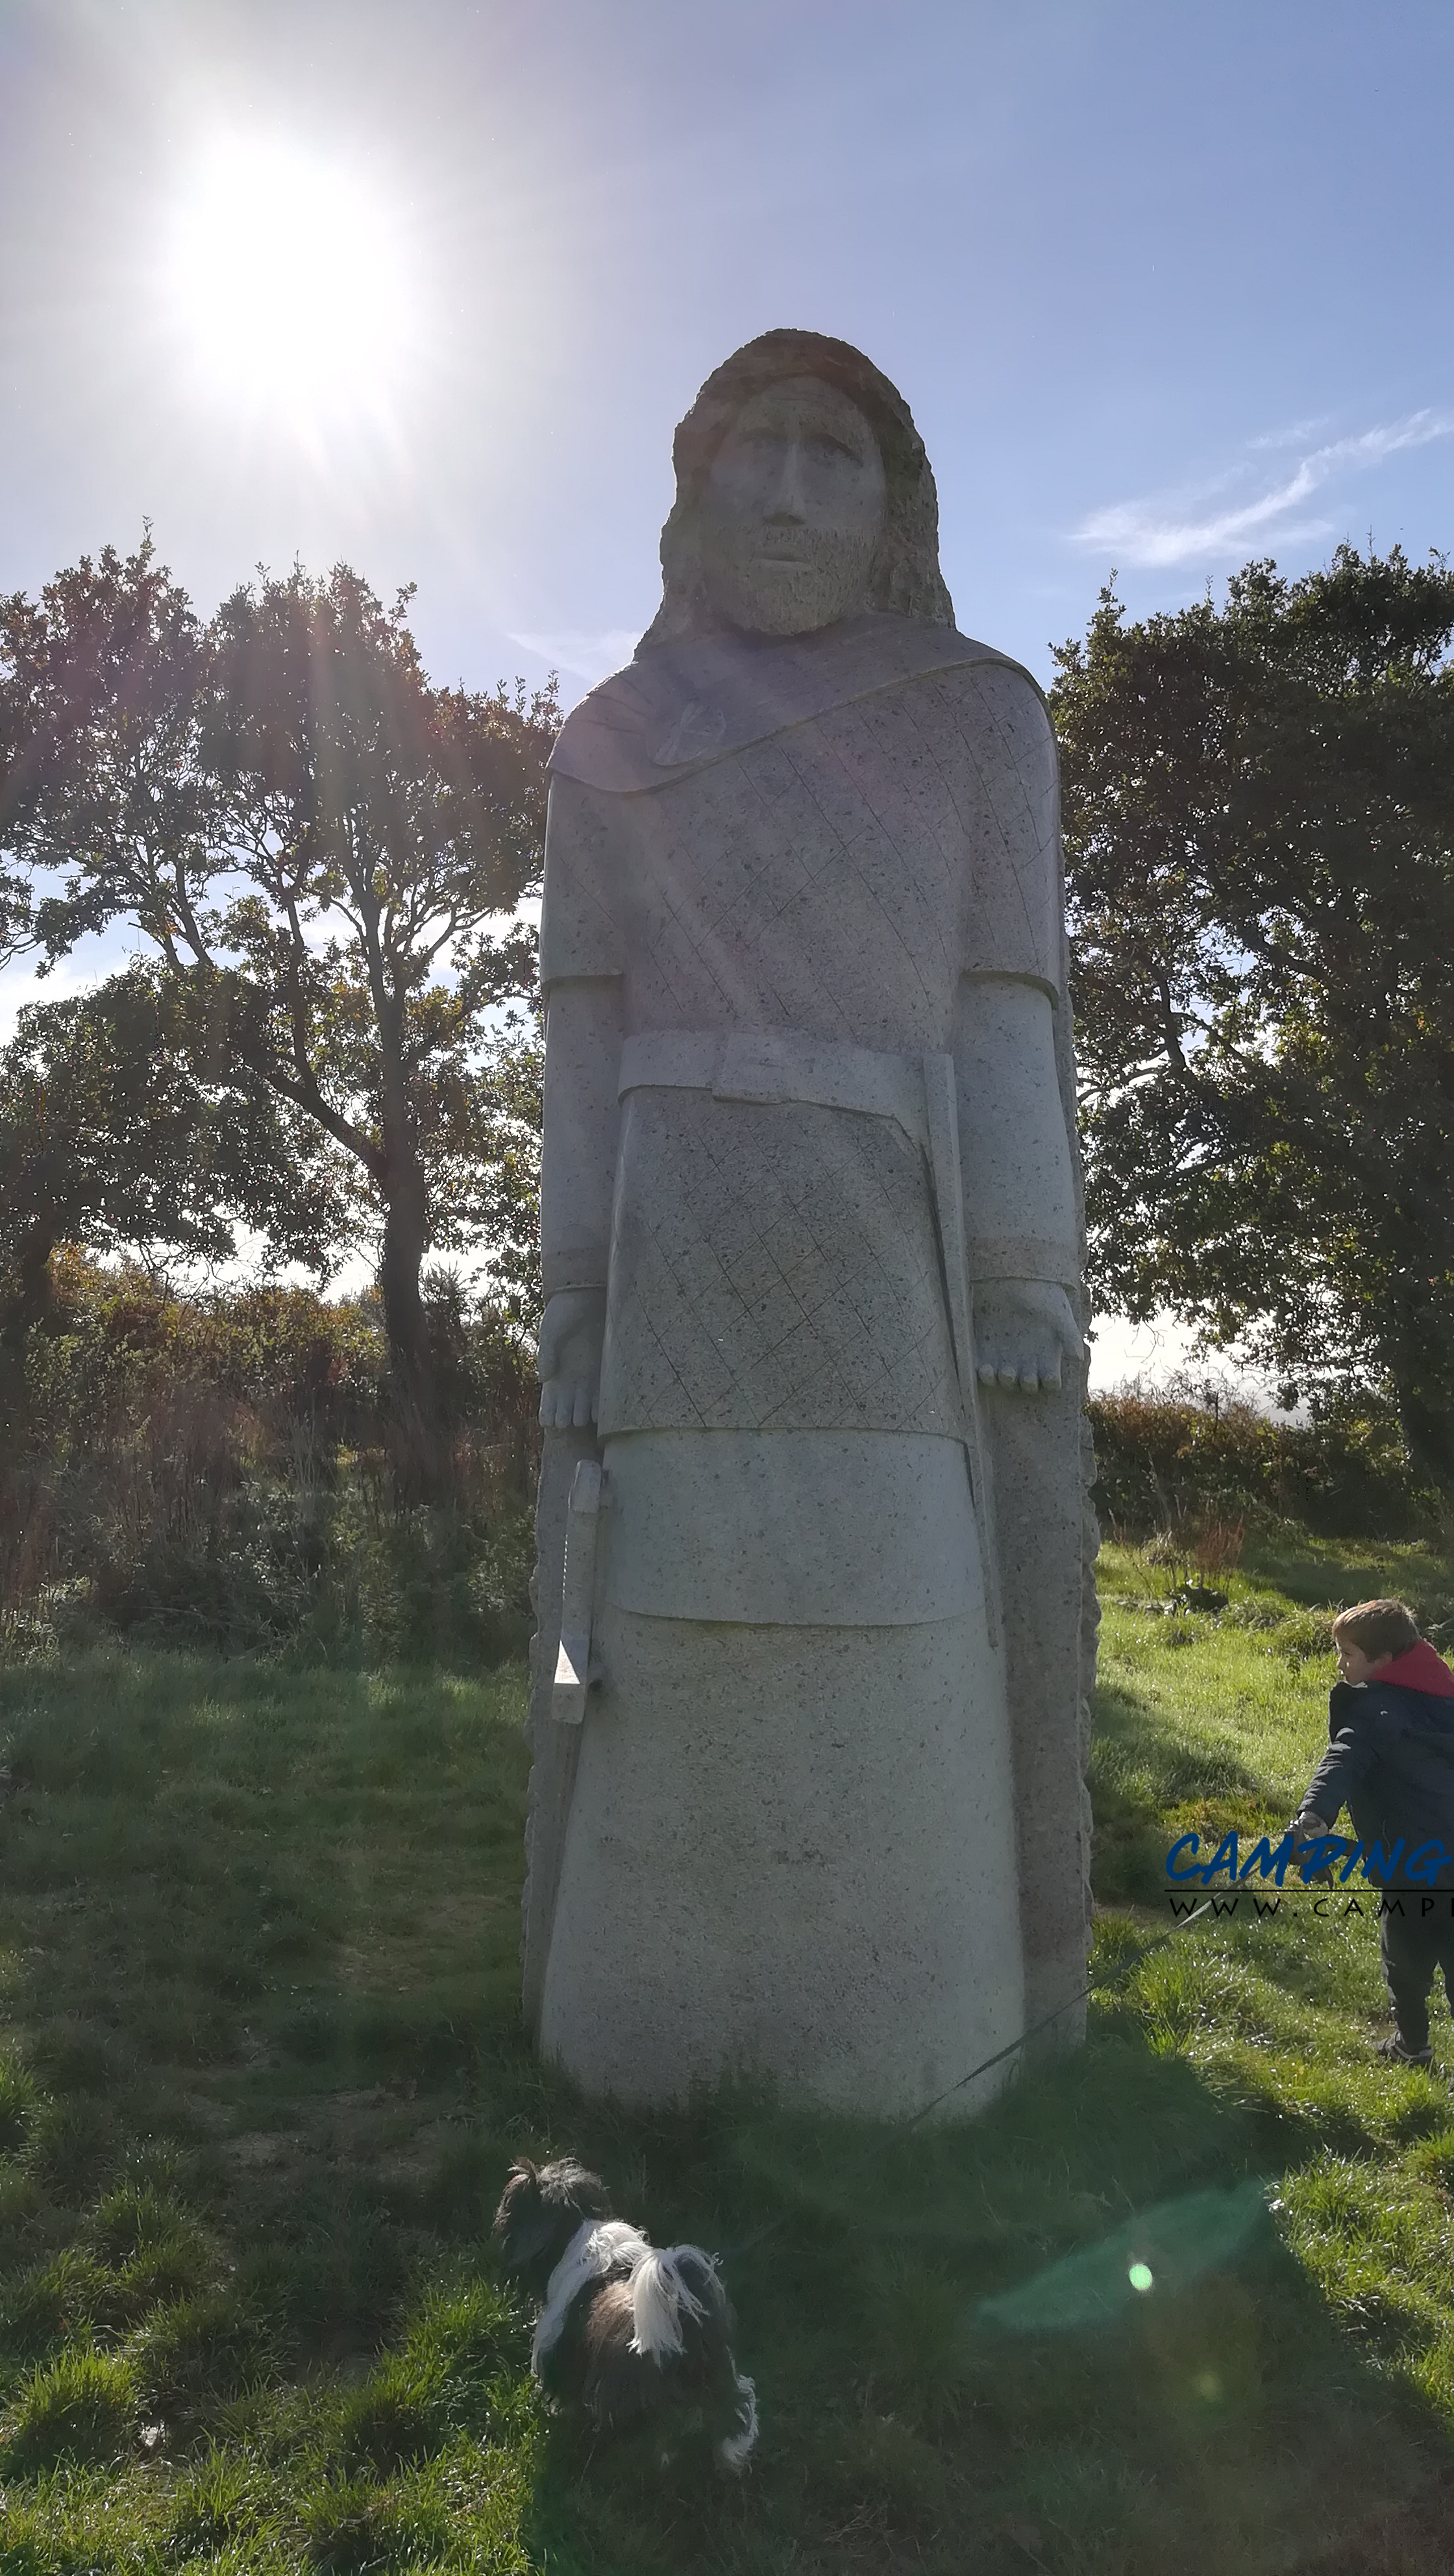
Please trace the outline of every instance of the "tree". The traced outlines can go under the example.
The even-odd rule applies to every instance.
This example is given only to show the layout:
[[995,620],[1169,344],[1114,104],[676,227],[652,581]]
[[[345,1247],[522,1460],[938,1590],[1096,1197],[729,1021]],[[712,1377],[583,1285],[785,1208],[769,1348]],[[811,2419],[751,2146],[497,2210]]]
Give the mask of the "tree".
[[1212,1345],[1239,1347],[1318,1399],[1376,1381],[1392,1391],[1411,1456],[1446,1488],[1454,1486],[1454,1009],[1454,571],[1340,548],[1329,568],[1291,583],[1257,562],[1230,580],[1226,598],[1132,625],[1107,589],[1084,640],[1061,648],[1052,703],[1060,743],[1093,1267],[1100,1296],[1137,1318],[1166,1304],[1200,1324]]
[[557,716],[553,690],[479,695],[430,685],[406,620],[407,592],[389,609],[345,566],[318,582],[298,571],[239,590],[205,627],[147,541],[126,561],[109,550],[57,577],[35,604],[18,595],[0,604],[0,849],[39,886],[32,931],[50,960],[114,919],[129,919],[154,946],[164,977],[187,993],[220,1056],[318,1129],[349,1162],[380,1220],[379,1279],[400,1412],[420,1490],[438,1489],[448,1461],[419,1278],[425,1255],[462,1235],[451,1176],[489,1148],[495,1101],[488,1045],[501,1004],[534,989],[534,937],[515,916],[540,876],[547,752]]
[[272,1259],[300,1261],[323,1277],[345,1223],[336,1159],[257,1081],[205,1085],[195,1065],[197,1031],[188,1024],[185,998],[136,966],[78,998],[26,1007],[0,1060],[0,1315],[11,1333],[42,1321],[50,1306],[50,1256],[62,1242],[151,1255],[163,1249],[213,1261],[232,1257],[235,1218],[265,1234]]
[[469,1240],[489,1247],[493,1309],[518,1338],[533,1346],[544,1304],[540,1247],[540,1171],[543,1112],[544,1045],[537,1018],[512,1020],[482,1051],[466,1134],[457,1158],[457,1190],[450,1193],[454,1219]]

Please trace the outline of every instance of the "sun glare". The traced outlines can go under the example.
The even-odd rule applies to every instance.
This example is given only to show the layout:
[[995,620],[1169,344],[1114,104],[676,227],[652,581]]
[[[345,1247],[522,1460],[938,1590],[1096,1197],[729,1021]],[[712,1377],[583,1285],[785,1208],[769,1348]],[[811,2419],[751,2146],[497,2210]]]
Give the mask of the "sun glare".
[[206,389],[252,415],[310,428],[382,408],[399,379],[408,344],[409,302],[401,220],[357,171],[274,138],[221,138],[199,159],[177,202],[166,276],[173,321]]

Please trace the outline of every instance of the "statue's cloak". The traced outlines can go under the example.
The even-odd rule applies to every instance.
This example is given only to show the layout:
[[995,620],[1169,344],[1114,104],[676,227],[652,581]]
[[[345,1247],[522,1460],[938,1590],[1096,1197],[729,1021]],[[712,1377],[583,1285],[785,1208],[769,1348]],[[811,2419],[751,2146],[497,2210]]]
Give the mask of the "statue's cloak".
[[[737,1026],[833,1031],[865,1047],[944,1048],[958,973],[1019,975],[1063,999],[1067,977],[1049,733],[1041,690],[1019,663],[947,625],[875,612],[804,638],[715,634],[653,649],[592,691],[568,718],[551,757],[557,826],[542,934],[542,981],[626,975],[629,1031]],[[1052,2040],[1072,2035],[1085,1971],[1085,1858],[1077,1721],[1093,1653],[1093,1592],[1081,1625],[1082,1391],[1069,1380],[1054,1397],[990,1399],[1018,1809],[1028,2023],[1053,2015]],[[711,1398],[695,1385],[680,1428],[645,1367],[626,1385],[618,1352],[648,1342],[620,1328],[633,1251],[649,1245],[622,1184],[612,1268],[618,1357],[603,1384],[603,1430],[687,1436],[688,1419],[739,1438],[768,1418],[783,1432],[832,1430],[834,1390],[870,1383],[883,1418],[855,1396],[852,1426],[879,1435],[952,1433],[952,1360],[927,1328],[893,1333],[882,1368],[795,1368],[779,1414],[738,1383]],[[551,1721],[567,1496],[576,1458],[600,1453],[595,1432],[548,1434],[541,1483],[525,1993],[527,2017],[536,2027],[581,1732]],[[974,665],[1017,675],[993,716],[995,759],[1049,758],[1052,782],[1024,885],[994,864],[975,894],[977,762],[962,733]],[[632,1094],[621,1165],[650,1146],[656,1203],[680,1232],[714,1175],[755,1207],[745,1132],[757,1112],[738,1106],[731,1155],[709,1152],[710,1094]],[[886,1217],[830,1211],[821,1235],[848,1259],[881,1244],[885,1277],[907,1262],[930,1215],[917,1163]],[[868,982],[831,948],[852,943],[853,871],[870,864],[876,833],[889,853],[887,933]],[[815,868],[805,882],[829,955],[821,973],[787,922],[794,862],[840,832],[841,889]],[[802,1109],[803,1149],[786,1197],[809,1207],[847,1170],[847,1149],[815,1146]],[[882,1204],[904,1143],[883,1120],[851,1124]],[[685,1260],[671,1243],[673,1280],[649,1283],[638,1300],[660,1345]],[[1067,1124],[1075,1120],[1069,1010],[1056,1009],[1056,1045]],[[855,1300],[836,1272],[813,1307],[818,1339]],[[881,782],[853,756],[859,736],[902,755]],[[732,1337],[701,1331],[693,1308],[689,1348],[704,1371]],[[943,952],[944,991],[930,1007],[927,978],[904,963]],[[699,819],[709,825],[720,865],[701,885]],[[757,972],[760,938],[776,939],[772,992]],[[779,1111],[771,1176],[789,1153],[788,1114]],[[702,1241],[719,1251],[729,1229],[715,1206]],[[898,1383],[917,1352],[926,1389]],[[923,821],[936,795],[944,807],[942,835]],[[1017,832],[1027,808],[1012,795],[1005,808]],[[753,864],[782,863],[772,884]]]
[[901,684],[980,662],[1019,670],[1039,696],[1034,677],[1005,655],[948,627],[886,613],[868,613],[807,637],[767,638],[724,632],[653,650],[596,687],[568,717],[551,755],[550,770],[600,792],[626,794],[649,792],[690,770],[703,769],[787,729]]

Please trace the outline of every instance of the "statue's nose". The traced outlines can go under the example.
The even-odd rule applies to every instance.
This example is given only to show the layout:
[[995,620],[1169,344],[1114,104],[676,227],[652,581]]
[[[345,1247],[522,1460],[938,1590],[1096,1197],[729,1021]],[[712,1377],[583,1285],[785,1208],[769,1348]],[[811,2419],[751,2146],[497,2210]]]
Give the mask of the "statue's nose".
[[771,523],[789,523],[801,521],[805,515],[802,486],[802,452],[799,443],[794,440],[785,443],[780,452],[779,461],[769,489],[765,515]]

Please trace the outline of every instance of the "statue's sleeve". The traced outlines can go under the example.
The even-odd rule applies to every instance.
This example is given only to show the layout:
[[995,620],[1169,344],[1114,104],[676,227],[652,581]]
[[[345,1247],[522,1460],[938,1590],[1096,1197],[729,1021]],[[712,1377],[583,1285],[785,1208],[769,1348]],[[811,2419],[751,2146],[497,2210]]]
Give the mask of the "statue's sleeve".
[[541,984],[547,995],[554,984],[575,979],[609,977],[625,973],[625,954],[617,895],[612,800],[557,772],[551,779],[548,808],[540,947]]
[[958,706],[968,858],[962,970],[969,975],[1009,976],[1039,984],[1058,1005],[1064,997],[1064,951],[1056,751],[1048,713],[1037,689],[1025,674],[1009,664],[978,664],[953,677]]
[[[1027,674],[993,663],[954,674],[948,685],[958,748],[954,790],[965,833],[960,1096],[972,1267],[986,1278],[1021,1276],[1065,1284],[1084,1323],[1080,1277],[1083,1255],[1054,742],[1046,707]],[[990,1385],[981,1399],[991,1471],[1016,1788],[1027,2026],[1036,2049],[1071,2045],[1083,2032],[1090,1820],[1084,1778],[1095,1643],[1095,1526],[1088,1502],[1090,1459],[1082,1363],[1067,1362],[1061,1387],[1030,1397]],[[994,1243],[975,1243],[976,1229],[987,1227]]]
[[[614,874],[611,799],[556,772],[550,785],[541,930],[541,978],[547,1006],[546,1129],[542,1203],[542,1266],[547,1288],[604,1277],[606,1220],[610,1194],[608,1136],[615,1126],[620,1004],[602,991],[602,980],[622,975],[625,961]],[[537,1496],[537,1560],[531,1590],[537,1625],[531,1649],[531,1768],[527,1821],[527,1872],[522,1901],[523,1990],[527,2022],[537,2028],[561,1860],[580,1744],[580,1728],[555,1721],[552,1689],[560,1636],[568,1503],[577,1464],[600,1457],[595,1427],[544,1431]],[[575,1183],[592,1172],[591,1216],[581,1223]]]

